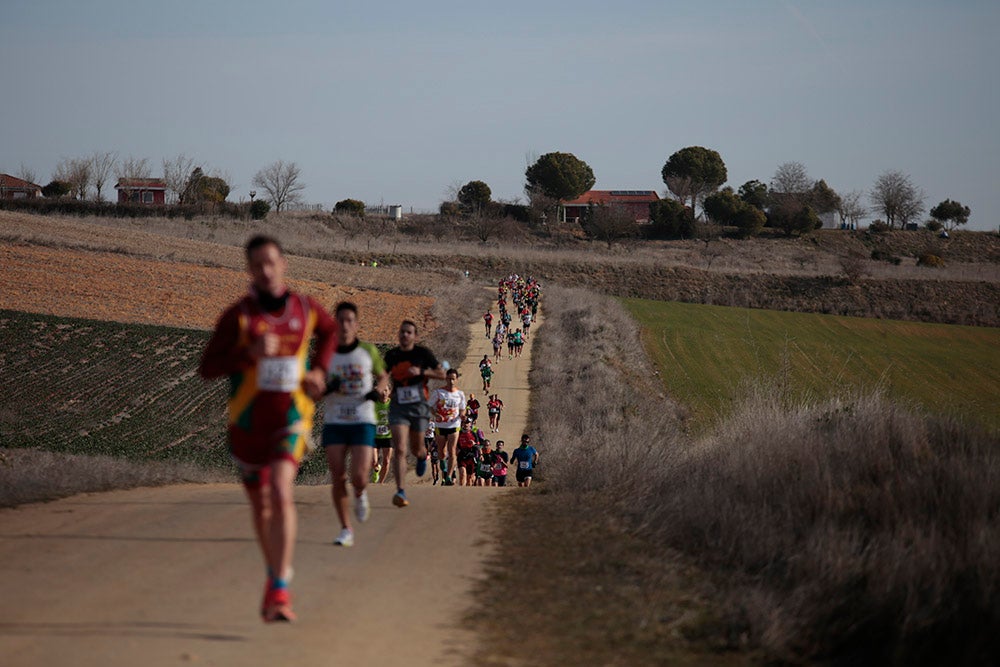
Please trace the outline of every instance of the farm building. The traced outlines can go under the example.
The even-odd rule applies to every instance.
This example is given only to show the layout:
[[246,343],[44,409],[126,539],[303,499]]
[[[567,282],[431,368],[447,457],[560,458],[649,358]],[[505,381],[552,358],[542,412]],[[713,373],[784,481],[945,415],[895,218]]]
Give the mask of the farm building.
[[634,218],[636,222],[649,222],[649,205],[660,198],[654,190],[591,190],[575,199],[562,202],[564,210],[565,220],[569,222],[578,222],[585,216],[589,206],[611,206],[620,207],[628,211]]
[[153,205],[165,205],[166,185],[164,179],[150,178],[121,178],[115,186],[118,193],[118,204],[133,203]]
[[0,174],[0,199],[40,198],[42,195],[42,190],[41,186],[7,174]]

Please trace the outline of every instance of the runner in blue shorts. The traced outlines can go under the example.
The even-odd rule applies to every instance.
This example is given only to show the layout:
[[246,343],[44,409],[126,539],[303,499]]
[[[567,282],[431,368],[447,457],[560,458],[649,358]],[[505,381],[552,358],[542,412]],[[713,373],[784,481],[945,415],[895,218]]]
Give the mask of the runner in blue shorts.
[[354,534],[348,510],[346,460],[349,449],[351,454],[351,478],[355,499],[355,516],[360,523],[366,521],[371,513],[366,488],[369,478],[375,440],[377,419],[374,402],[388,393],[388,376],[381,356],[375,346],[357,339],[358,319],[357,306],[350,302],[341,302],[336,306],[335,317],[339,325],[337,349],[331,360],[327,383],[327,394],[324,400],[324,424],[322,440],[332,480],[332,501],[342,528],[340,533],[334,540],[334,544],[347,547],[354,545]]

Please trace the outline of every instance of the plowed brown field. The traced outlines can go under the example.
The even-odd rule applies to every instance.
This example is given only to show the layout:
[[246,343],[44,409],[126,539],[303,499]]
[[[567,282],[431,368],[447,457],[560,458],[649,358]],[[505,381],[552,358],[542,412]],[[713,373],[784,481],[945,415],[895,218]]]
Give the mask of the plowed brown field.
[[[40,246],[0,245],[0,308],[62,316],[207,329],[211,328],[224,307],[244,294],[249,283],[246,274],[236,270],[137,258],[115,253],[82,251]],[[430,319],[431,297],[405,296],[384,292],[292,279],[292,288],[312,295],[331,309],[338,301],[346,299],[356,302],[364,315],[361,337],[377,342],[393,342],[399,322],[406,317],[423,324],[423,329],[433,328]]]

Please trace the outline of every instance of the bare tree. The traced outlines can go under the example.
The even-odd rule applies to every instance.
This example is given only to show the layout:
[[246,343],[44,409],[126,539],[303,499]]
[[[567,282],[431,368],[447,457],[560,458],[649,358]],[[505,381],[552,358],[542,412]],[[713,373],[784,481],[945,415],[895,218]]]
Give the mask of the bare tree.
[[112,173],[118,160],[118,156],[116,152],[95,152],[90,158],[93,182],[96,190],[96,195],[97,201],[102,201],[103,197],[102,192],[105,184]]
[[92,179],[92,167],[90,158],[64,158],[56,167],[52,180],[64,181],[70,185],[72,197],[76,199],[85,199]]
[[770,189],[774,192],[792,195],[803,195],[811,189],[813,182],[810,178],[804,165],[799,162],[785,162],[778,167],[771,181]]
[[37,184],[37,173],[33,169],[22,162],[17,173],[17,177],[30,183]]
[[875,211],[883,214],[890,228],[894,228],[897,221],[902,228],[909,221],[918,216],[923,211],[924,193],[913,184],[909,176],[899,171],[889,170],[879,176],[876,180],[870,195],[870,200]]
[[491,214],[488,212],[477,211],[470,216],[468,222],[469,227],[482,244],[486,244],[491,238],[500,233],[506,222],[504,218]]
[[588,211],[583,224],[584,230],[589,237],[606,243],[609,251],[612,247],[614,242],[632,238],[638,235],[638,227],[632,215],[622,207],[614,205],[608,206],[593,206]]
[[171,198],[172,202],[179,201],[189,181],[191,175],[196,165],[194,159],[189,157],[182,153],[171,159],[164,158],[162,161],[164,176],[164,180],[166,187],[171,194]]
[[267,193],[267,198],[274,207],[276,212],[280,212],[287,205],[299,203],[301,199],[300,193],[307,186],[299,181],[301,171],[295,162],[286,163],[280,159],[257,172],[252,179],[252,184]]
[[149,178],[151,173],[147,158],[137,158],[130,156],[119,161],[117,172],[117,177],[120,179],[124,178],[128,179],[139,178]]
[[868,209],[862,202],[864,195],[863,191],[854,190],[842,196],[838,209],[838,213],[843,224],[850,228],[856,228],[859,221],[868,214]]

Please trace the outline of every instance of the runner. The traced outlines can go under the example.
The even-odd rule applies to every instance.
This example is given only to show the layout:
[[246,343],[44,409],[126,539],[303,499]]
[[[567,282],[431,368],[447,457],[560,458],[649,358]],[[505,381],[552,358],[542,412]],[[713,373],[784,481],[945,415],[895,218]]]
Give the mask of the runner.
[[388,416],[390,403],[390,393],[387,381],[383,395],[374,404],[376,419],[375,446],[374,453],[377,458],[376,469],[378,474],[373,477],[373,483],[385,483],[389,476],[391,459],[393,454],[391,432],[389,426]]
[[496,458],[495,453],[491,448],[491,444],[489,440],[485,439],[482,444],[478,459],[476,463],[476,473],[475,486],[489,486],[492,484],[493,472],[493,468]]
[[513,345],[514,355],[515,358],[519,358],[523,349],[524,342],[524,338],[521,329],[517,329],[514,333]]
[[494,360],[498,362],[501,360],[503,343],[505,336],[505,332],[501,325],[498,325],[492,343]]
[[509,460],[508,453],[503,450],[504,440],[498,440],[496,444],[495,456],[492,471],[493,473],[492,486],[506,486],[506,480],[508,472],[508,464]]
[[480,371],[483,384],[483,391],[486,392],[489,390],[494,373],[491,363],[484,364],[480,364]]
[[470,486],[475,473],[475,468],[477,453],[477,440],[470,423],[467,419],[463,424],[458,436],[457,451],[457,480],[459,486]]
[[[337,323],[313,298],[289,291],[285,279],[288,265],[279,242],[270,236],[255,236],[245,245],[246,267],[252,283],[249,294],[223,311],[199,364],[199,374],[207,380],[228,375],[231,389],[228,403],[228,441],[231,455],[238,468],[250,503],[257,542],[265,560],[267,580],[261,611],[264,622],[294,621],[289,589],[297,525],[292,486],[302,457],[309,448],[316,400],[322,396],[328,367],[337,341]],[[316,337],[316,345],[307,366],[310,339]]]
[[485,324],[486,333],[486,337],[488,340],[491,336],[491,330],[492,326],[493,316],[490,310],[488,310],[484,313],[483,317]]
[[490,422],[491,431],[495,433],[499,431],[500,420],[503,407],[503,402],[497,394],[492,394],[487,404],[487,408]]
[[401,323],[398,335],[399,345],[386,353],[385,361],[393,383],[393,391],[390,405],[389,420],[394,452],[393,469],[396,479],[397,491],[392,500],[397,507],[406,507],[409,503],[404,490],[407,446],[417,460],[416,475],[421,478],[426,472],[428,452],[422,440],[431,416],[428,401],[427,378],[445,380],[445,371],[430,350],[416,343],[418,337],[416,323],[407,319]]
[[537,466],[538,460],[538,453],[530,444],[530,437],[527,433],[521,436],[521,445],[511,453],[511,463],[516,467],[516,477],[519,487],[529,487],[531,483],[533,469]]
[[481,407],[480,403],[473,393],[470,393],[468,397],[466,409],[466,415],[474,425],[477,423],[479,411]]
[[335,545],[349,547],[354,545],[354,535],[348,508],[347,471],[346,465],[348,450],[351,458],[351,480],[355,501],[355,515],[359,523],[366,522],[370,515],[370,505],[366,491],[377,430],[377,418],[374,402],[388,394],[388,377],[381,356],[374,345],[359,340],[357,334],[359,326],[357,307],[354,303],[344,301],[336,305],[335,316],[339,326],[336,352],[332,358],[327,380],[322,441],[332,481],[331,492],[333,505],[342,527],[340,533],[334,540]]
[[466,396],[457,386],[459,374],[458,369],[450,368],[446,374],[446,386],[434,390],[431,394],[432,420],[435,427],[435,442],[439,453],[441,469],[445,480],[444,485],[450,485],[450,472],[455,470],[459,429],[462,423],[466,407]]
[[530,327],[532,320],[532,316],[529,310],[526,308],[524,312],[522,317],[523,333],[524,338],[527,339],[528,337]]

